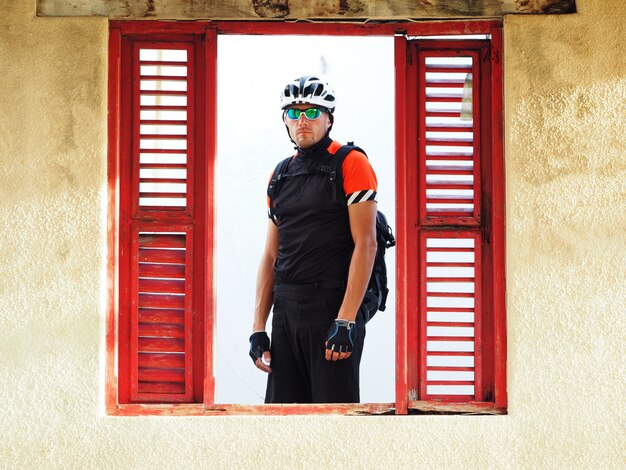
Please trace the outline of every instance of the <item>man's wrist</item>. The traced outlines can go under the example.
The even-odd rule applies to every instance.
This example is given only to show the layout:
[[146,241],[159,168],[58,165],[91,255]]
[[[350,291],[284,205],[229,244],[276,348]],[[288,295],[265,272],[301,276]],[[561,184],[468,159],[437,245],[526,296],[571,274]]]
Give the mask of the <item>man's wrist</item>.
[[340,312],[337,316],[336,319],[339,320],[344,320],[352,322],[355,322],[356,318],[356,314],[352,316],[345,315]]
[[350,329],[356,322],[353,320],[341,319],[337,318],[335,321],[338,326],[340,327],[344,327]]

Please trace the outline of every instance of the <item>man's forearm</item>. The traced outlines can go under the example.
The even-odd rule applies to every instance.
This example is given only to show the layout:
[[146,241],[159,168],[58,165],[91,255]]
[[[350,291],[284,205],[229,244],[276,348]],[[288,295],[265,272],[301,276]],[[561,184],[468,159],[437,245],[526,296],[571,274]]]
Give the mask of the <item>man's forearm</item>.
[[253,331],[260,331],[265,330],[266,324],[273,301],[273,288],[274,280],[273,263],[268,257],[264,257],[259,267],[256,290],[255,307],[253,326]]

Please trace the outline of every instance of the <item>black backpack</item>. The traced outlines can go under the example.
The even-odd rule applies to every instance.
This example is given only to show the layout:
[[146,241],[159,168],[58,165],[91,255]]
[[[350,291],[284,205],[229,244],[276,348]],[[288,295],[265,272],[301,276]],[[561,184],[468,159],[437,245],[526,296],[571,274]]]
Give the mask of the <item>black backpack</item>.
[[[382,311],[386,310],[386,302],[389,290],[387,286],[387,272],[385,260],[385,250],[395,246],[395,239],[391,228],[388,224],[385,215],[377,210],[376,219],[376,229],[377,249],[371,277],[367,287],[362,306],[366,322],[370,320],[378,310]],[[356,150],[366,155],[364,151],[349,141],[348,144],[341,147],[325,164],[320,167],[319,171],[328,175],[330,180],[335,183],[334,197],[344,194],[343,185],[342,165],[345,158],[352,150]],[[278,164],[270,181],[267,192],[270,199],[270,215],[274,217],[272,213],[273,201],[280,189],[283,177],[292,158],[289,157]]]

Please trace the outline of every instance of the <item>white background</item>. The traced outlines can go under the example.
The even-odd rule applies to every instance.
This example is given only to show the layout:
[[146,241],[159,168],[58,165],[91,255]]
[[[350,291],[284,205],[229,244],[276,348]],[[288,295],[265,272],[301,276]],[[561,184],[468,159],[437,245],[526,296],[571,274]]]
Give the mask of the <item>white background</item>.
[[[390,225],[395,228],[394,145],[394,87],[393,38],[375,38],[291,36],[219,36],[218,43],[218,145],[216,172],[217,232],[216,285],[217,289],[216,374],[216,403],[262,403],[265,392],[266,375],[254,367],[248,355],[254,304],[256,274],[264,243],[267,223],[266,185],[277,162],[294,152],[281,119],[279,93],[287,82],[302,75],[315,75],[327,80],[336,91],[337,103],[332,138],[341,142],[353,141],[365,150],[378,176],[379,188],[378,195],[379,209],[387,215]],[[395,352],[395,249],[386,252],[391,294],[385,312],[381,312],[368,324],[364,352],[361,364],[361,402],[394,402]]]

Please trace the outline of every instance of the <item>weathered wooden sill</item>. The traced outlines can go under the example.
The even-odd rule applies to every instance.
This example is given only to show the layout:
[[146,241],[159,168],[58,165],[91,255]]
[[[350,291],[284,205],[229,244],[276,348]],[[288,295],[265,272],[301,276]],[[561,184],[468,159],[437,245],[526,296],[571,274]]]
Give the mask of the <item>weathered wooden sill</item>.
[[[322,404],[248,405],[228,404],[206,407],[202,404],[121,404],[107,411],[107,415],[116,416],[211,416],[234,415],[257,415],[274,416],[297,415],[326,415],[371,416],[395,415],[395,404],[389,403],[377,403],[373,404]],[[496,408],[493,403],[476,402],[464,403],[455,403],[424,401],[410,401],[408,415],[450,415],[499,415],[506,414],[506,409]]]

